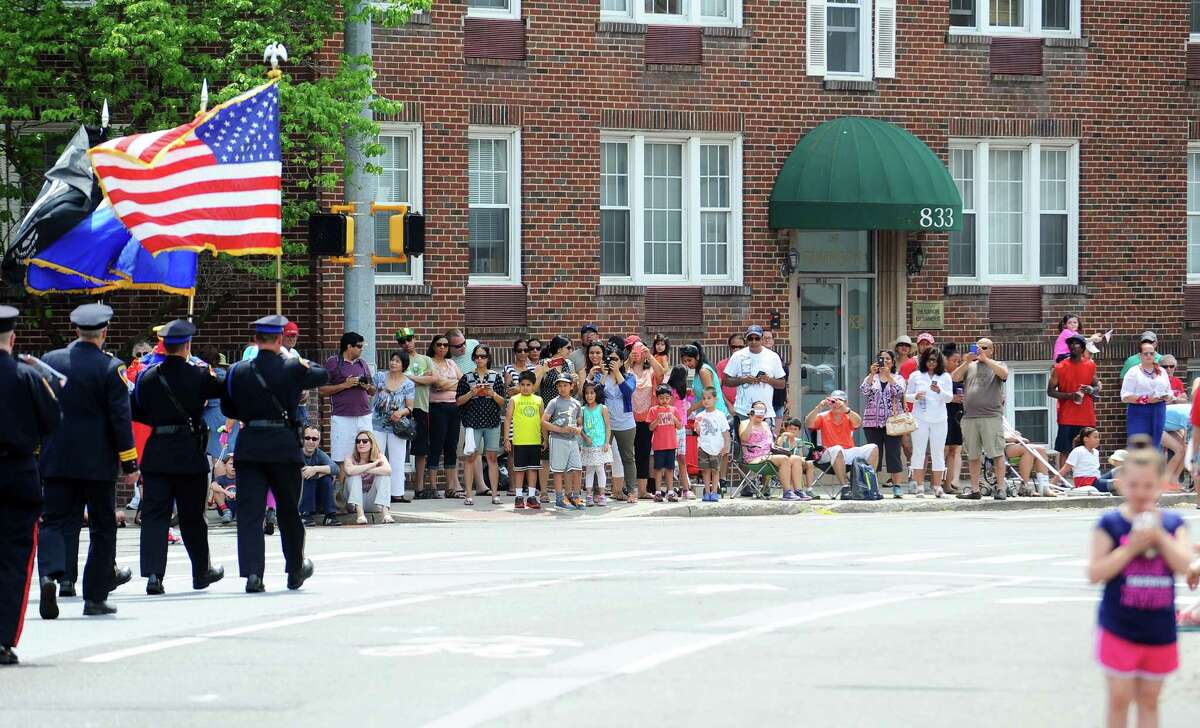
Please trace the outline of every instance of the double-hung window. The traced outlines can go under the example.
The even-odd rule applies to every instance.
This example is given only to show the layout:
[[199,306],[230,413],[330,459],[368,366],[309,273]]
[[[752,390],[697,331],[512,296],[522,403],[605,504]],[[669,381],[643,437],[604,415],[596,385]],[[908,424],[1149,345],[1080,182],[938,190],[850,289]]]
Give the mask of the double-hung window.
[[470,127],[468,140],[469,186],[469,283],[520,283],[520,134],[518,129],[490,127]]
[[1189,146],[1187,161],[1187,278],[1190,283],[1200,283],[1200,145]]
[[895,77],[896,25],[896,0],[807,0],[806,31],[807,74],[837,80],[870,80],[875,77],[886,78]]
[[1190,35],[1192,41],[1200,41],[1200,0],[1190,0]]
[[[372,160],[383,169],[377,187],[376,202],[387,204],[407,204],[410,210],[421,210],[422,175],[421,128],[417,125],[382,124],[378,140],[384,150],[382,156]],[[390,263],[377,265],[376,284],[420,283],[422,276],[421,257],[415,257],[402,264]],[[375,255],[383,257],[392,257],[389,246],[389,220],[394,213],[379,211],[374,216]]]
[[1006,421],[1031,443],[1045,445],[1053,443],[1056,430],[1056,414],[1054,401],[1047,393],[1048,374],[1051,364],[1034,362],[1008,363],[1009,377],[1006,383],[1005,414]]
[[1004,36],[1065,37],[1080,37],[1080,0],[949,0],[949,23],[951,33],[973,33]]
[[683,25],[741,27],[742,0],[600,0],[601,20],[622,21],[646,24],[678,24]]
[[472,17],[496,18],[505,19],[517,19],[521,18],[520,0],[467,0],[467,16]]
[[1077,283],[1078,195],[1078,143],[1064,140],[1022,140],[1001,139],[984,141],[951,141],[948,167],[963,200],[963,229],[950,233],[949,268],[951,283],[1015,284]]
[[607,281],[664,284],[736,283],[741,281],[741,186],[740,137],[726,135],[678,136],[640,134],[605,135],[600,144],[600,246],[601,278]]

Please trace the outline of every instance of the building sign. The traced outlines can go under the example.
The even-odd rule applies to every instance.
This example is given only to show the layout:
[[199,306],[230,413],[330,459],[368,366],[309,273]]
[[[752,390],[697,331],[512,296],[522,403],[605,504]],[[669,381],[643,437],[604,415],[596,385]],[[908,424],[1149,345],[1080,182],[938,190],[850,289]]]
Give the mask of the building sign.
[[940,330],[944,328],[944,303],[940,301],[912,301],[911,328],[915,330]]

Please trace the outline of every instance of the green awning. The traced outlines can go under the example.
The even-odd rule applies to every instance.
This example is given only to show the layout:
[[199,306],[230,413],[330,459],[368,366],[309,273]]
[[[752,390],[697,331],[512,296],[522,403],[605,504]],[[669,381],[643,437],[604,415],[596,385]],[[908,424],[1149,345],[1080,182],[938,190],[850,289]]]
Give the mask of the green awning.
[[963,204],[955,184],[942,161],[921,141],[907,131],[890,123],[865,117],[842,117],[820,124],[798,142],[777,177],[770,200],[770,226],[777,229],[844,230],[960,230]]

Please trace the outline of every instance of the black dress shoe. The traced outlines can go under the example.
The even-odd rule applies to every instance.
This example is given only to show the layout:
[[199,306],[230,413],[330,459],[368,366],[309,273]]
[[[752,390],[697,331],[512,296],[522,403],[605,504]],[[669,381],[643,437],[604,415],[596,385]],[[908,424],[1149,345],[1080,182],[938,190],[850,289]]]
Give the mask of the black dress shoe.
[[246,585],[245,589],[246,593],[260,593],[265,591],[265,586],[260,576],[251,574],[247,579]]
[[341,526],[342,524],[337,515],[333,514],[329,514],[324,517],[323,524],[325,526],[332,527]]
[[299,573],[289,574],[288,578],[287,587],[290,590],[296,590],[300,589],[305,581],[313,575],[314,568],[311,559],[304,558],[301,569]]
[[222,579],[226,575],[222,566],[214,567],[210,566],[205,574],[193,578],[193,589],[198,590],[205,589],[210,585]]
[[114,590],[119,587],[129,582],[132,578],[132,571],[128,568],[114,566],[113,587]]
[[268,536],[274,535],[276,528],[277,517],[274,509],[267,509],[265,516],[264,529],[264,534]]
[[19,662],[16,654],[11,647],[5,646],[0,646],[0,666],[9,665],[17,665]]
[[98,616],[111,615],[117,613],[117,608],[112,606],[108,605],[106,601],[93,601],[84,599],[83,616]]
[[152,574],[148,578],[146,589],[146,593],[149,595],[161,595],[165,593],[162,581],[160,577]]
[[316,523],[315,519],[311,516],[307,516],[302,519],[302,525],[306,528],[316,527]]
[[77,595],[75,587],[75,582],[70,580],[64,580],[59,582],[59,597],[76,597]]
[[57,585],[53,579],[49,577],[42,577],[40,580],[40,594],[39,613],[42,619],[49,620],[56,619],[59,615],[59,609],[56,599]]

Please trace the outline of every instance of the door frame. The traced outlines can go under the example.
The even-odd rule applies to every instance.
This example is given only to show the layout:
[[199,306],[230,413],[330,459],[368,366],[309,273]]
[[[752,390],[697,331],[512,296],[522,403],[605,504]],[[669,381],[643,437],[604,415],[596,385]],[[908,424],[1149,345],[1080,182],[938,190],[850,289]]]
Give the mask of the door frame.
[[[800,334],[800,324],[802,320],[803,312],[800,302],[800,287],[806,284],[836,284],[840,286],[840,299],[838,303],[841,312],[839,335],[840,350],[839,354],[841,374],[840,379],[846,391],[850,394],[851,382],[858,377],[848,371],[849,322],[847,313],[848,309],[849,280],[871,280],[871,300],[870,304],[873,308],[872,325],[869,332],[868,350],[871,354],[878,347],[879,333],[879,298],[877,273],[848,273],[826,274],[797,273],[794,277],[795,285],[793,291],[794,323],[794,353],[793,360],[795,367],[800,365],[802,353],[802,344]],[[796,417],[807,413],[801,407],[799,391],[797,391],[796,400]],[[795,377],[797,383],[801,381],[801,377]]]

